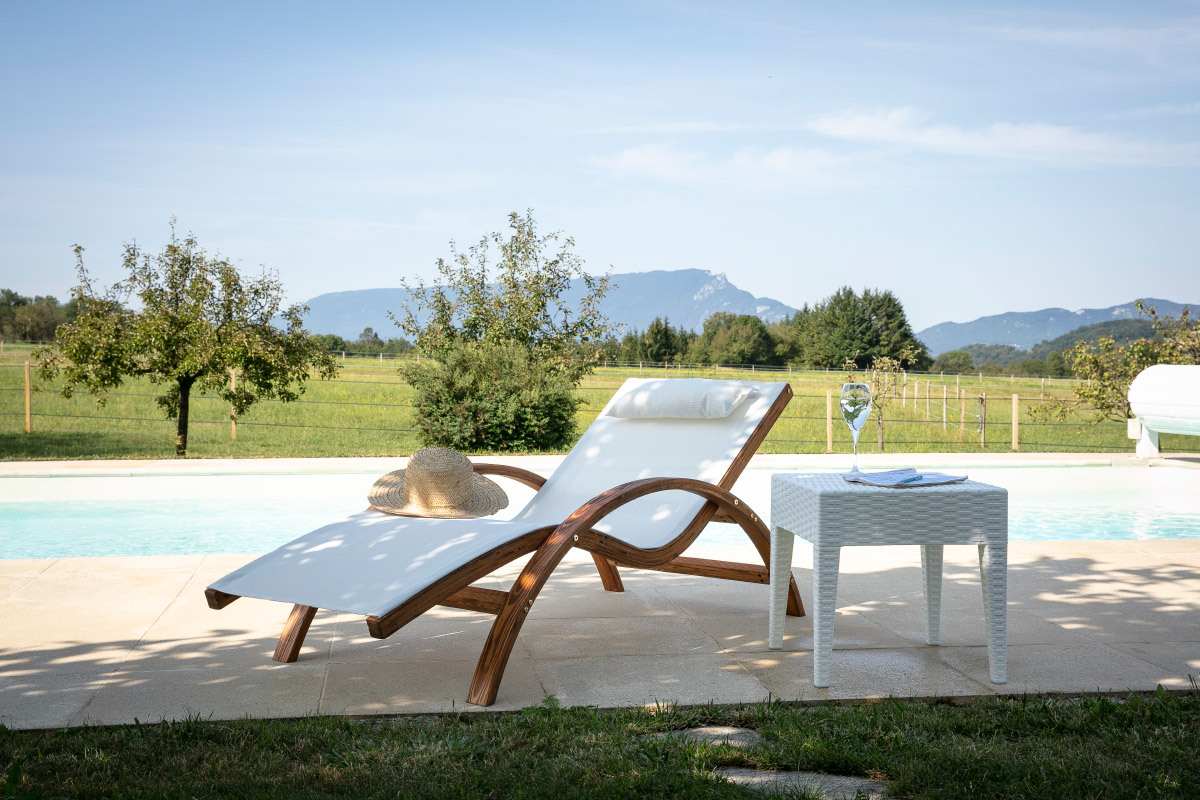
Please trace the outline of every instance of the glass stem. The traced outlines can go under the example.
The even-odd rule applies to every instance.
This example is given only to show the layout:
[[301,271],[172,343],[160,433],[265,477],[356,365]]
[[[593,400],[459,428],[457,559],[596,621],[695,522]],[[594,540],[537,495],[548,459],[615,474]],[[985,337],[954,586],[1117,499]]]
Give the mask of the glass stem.
[[857,444],[859,436],[859,432],[854,430],[852,438],[853,440],[852,473],[856,473],[859,471],[857,465]]

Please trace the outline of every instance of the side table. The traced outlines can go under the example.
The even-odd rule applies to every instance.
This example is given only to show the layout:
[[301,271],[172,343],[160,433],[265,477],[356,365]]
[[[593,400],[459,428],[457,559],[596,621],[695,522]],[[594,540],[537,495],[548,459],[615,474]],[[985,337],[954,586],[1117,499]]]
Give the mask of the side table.
[[829,681],[841,546],[920,544],[926,603],[926,644],[940,645],[940,626],[943,548],[945,544],[978,544],[991,682],[1001,685],[1007,681],[1006,656],[1007,534],[1008,490],[974,481],[938,486],[901,489],[875,487],[845,481],[841,474],[776,473],[771,481],[771,600],[768,641],[770,649],[782,649],[786,596],[795,536],[813,543],[814,685],[827,688]]

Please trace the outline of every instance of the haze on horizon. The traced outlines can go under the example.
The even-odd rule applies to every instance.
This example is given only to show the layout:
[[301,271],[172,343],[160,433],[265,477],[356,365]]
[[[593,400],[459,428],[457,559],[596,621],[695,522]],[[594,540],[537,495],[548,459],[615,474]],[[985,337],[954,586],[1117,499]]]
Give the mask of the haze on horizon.
[[1040,2],[980,4],[628,2],[576,4],[308,4],[8,3],[0,6],[0,287],[65,298],[74,282],[71,244],[87,247],[87,264],[98,283],[118,280],[122,242],[134,239],[151,252],[165,244],[172,215],[206,246],[243,263],[277,269],[293,301],[332,291],[398,286],[400,276],[429,276],[452,238],[465,245],[504,225],[507,212],[532,208],[543,230],[566,230],[593,272],[696,268],[725,273],[739,288],[795,306],[816,302],[844,284],[891,289],[902,299],[915,328],[1015,310],[1101,308],[1149,295],[1189,302],[1200,292],[1200,3],[1178,0],[1152,4]]

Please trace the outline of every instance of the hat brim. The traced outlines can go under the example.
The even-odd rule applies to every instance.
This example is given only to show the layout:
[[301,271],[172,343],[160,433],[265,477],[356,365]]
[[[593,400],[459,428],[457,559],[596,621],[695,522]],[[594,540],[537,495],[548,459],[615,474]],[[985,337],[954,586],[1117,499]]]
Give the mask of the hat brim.
[[389,473],[377,480],[368,493],[368,499],[372,507],[382,512],[394,515],[405,516],[456,519],[476,518],[494,514],[508,506],[508,497],[502,488],[493,481],[481,475],[472,474],[471,496],[465,504],[452,507],[430,507],[419,504],[406,502],[404,487],[405,469],[400,469]]

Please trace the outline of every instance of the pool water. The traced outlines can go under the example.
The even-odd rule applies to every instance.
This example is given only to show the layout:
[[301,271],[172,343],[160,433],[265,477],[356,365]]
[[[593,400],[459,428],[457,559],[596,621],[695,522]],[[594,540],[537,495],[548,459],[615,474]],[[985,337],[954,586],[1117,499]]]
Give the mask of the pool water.
[[[366,508],[366,493],[377,473],[320,475],[233,475],[186,477],[7,478],[0,481],[0,559],[266,552],[314,528]],[[972,468],[966,471],[972,479],[1006,487],[1010,493],[1010,539],[1018,541],[1200,539],[1200,470],[1085,467],[1055,468]],[[769,512],[769,470],[748,469],[734,490],[753,507]],[[700,538],[714,544],[745,542],[744,534],[728,525],[713,525]],[[530,492],[510,485],[510,515],[524,505]]]

